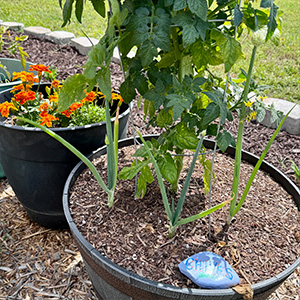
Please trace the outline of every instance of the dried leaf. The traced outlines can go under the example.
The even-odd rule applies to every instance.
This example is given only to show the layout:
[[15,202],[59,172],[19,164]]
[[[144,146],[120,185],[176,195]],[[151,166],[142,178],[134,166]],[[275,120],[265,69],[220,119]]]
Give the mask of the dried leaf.
[[251,285],[249,284],[244,284],[242,285],[238,285],[232,288],[236,291],[236,292],[242,295],[244,300],[253,300],[253,290]]
[[217,246],[221,248],[224,247],[226,244],[226,242],[222,241],[219,241],[217,245],[219,245]]

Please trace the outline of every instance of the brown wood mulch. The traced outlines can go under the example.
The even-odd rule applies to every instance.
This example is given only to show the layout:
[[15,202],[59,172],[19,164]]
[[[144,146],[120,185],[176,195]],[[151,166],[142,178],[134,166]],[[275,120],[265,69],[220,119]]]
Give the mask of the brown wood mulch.
[[[7,180],[0,178],[0,299],[97,299],[94,292],[78,251],[68,230],[50,230],[33,223],[29,218],[15,196]],[[58,46],[51,43],[31,38],[23,44],[25,50],[30,54],[30,60],[37,63],[52,64],[58,67],[62,78],[81,71],[80,67],[87,58],[80,55],[70,46]],[[268,156],[267,160],[283,171],[295,182],[295,178],[290,168],[290,158],[300,165],[300,137],[290,135],[282,131],[275,141]],[[245,132],[244,149],[259,155],[273,131],[258,124],[248,123]],[[300,267],[290,277],[268,300],[277,300],[300,299]],[[133,112],[133,124],[139,127],[143,124],[142,112],[134,107]],[[122,76],[115,65],[113,71],[115,87],[121,82]],[[156,129],[142,129],[143,133],[153,133]],[[231,124],[231,130],[236,131],[236,124]]]

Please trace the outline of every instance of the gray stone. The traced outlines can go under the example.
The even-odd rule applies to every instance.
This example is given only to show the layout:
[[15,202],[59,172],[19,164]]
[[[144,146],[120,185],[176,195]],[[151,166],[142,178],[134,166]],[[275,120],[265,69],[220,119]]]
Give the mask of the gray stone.
[[237,274],[226,260],[220,256],[212,252],[200,252],[188,258],[180,263],[179,266],[180,271],[195,283],[199,286],[203,288],[214,289],[224,289],[232,287],[239,283],[239,278]]
[[[115,48],[113,54],[112,61],[118,64],[120,64],[120,57],[119,53],[118,48]],[[136,53],[132,50],[127,54],[128,59],[129,58],[130,58],[134,57]]]
[[71,46],[75,47],[75,48],[79,53],[86,56],[94,44],[95,46],[99,41],[98,39],[92,38],[83,37],[79,37],[77,38],[73,38],[71,41]]
[[[291,113],[290,113],[282,127],[282,129],[291,134],[300,135],[300,105],[296,105],[296,106]],[[296,104],[285,100],[273,98],[267,98],[262,101],[268,106],[273,103],[275,109],[282,112],[285,116],[289,111],[289,110]],[[273,128],[276,128],[276,123],[271,123],[271,112],[269,109],[266,111],[266,115],[263,121],[259,123],[265,126]]]
[[56,261],[60,260],[61,256],[60,258],[60,253],[59,252],[55,252],[53,255],[53,259]]
[[45,35],[45,39],[50,41],[56,44],[62,45],[67,44],[69,44],[74,37],[75,39],[75,35],[73,33],[65,31],[51,31],[53,32],[47,33]]
[[13,22],[1,22],[1,25],[7,27],[11,30],[16,31],[23,31],[24,28],[24,24],[23,23]]
[[51,30],[47,28],[36,26],[32,26],[24,28],[24,33],[27,35],[31,35],[36,37],[40,39],[45,39],[45,34],[51,32]]

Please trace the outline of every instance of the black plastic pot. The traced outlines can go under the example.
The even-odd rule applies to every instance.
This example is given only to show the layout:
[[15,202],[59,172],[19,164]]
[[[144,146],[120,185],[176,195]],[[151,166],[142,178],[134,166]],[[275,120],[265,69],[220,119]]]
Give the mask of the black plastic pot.
[[[61,144],[38,128],[14,126],[0,122],[0,162],[4,170],[5,174],[17,197],[31,218],[39,224],[48,228],[63,228],[68,226],[63,212],[62,201],[62,195],[65,182],[72,169],[80,161],[77,157]],[[91,154],[95,150],[104,145],[106,131],[105,122],[95,124],[70,128],[54,128],[53,130],[68,141],[85,155]],[[119,119],[119,138],[125,138],[127,133],[129,111],[129,106],[124,104],[121,108]],[[9,90],[0,93],[0,103],[11,100],[12,94]],[[39,90],[43,92],[47,84],[43,84]],[[112,112],[116,109],[112,107]]]
[[[63,204],[65,215],[74,238],[85,263],[85,265],[99,299],[108,300],[114,299],[123,300],[168,300],[172,299],[199,300],[223,300],[244,299],[232,289],[222,289],[216,290],[180,288],[152,281],[132,273],[110,261],[98,252],[81,234],[74,223],[70,214],[68,203],[70,189],[74,184],[77,178],[86,166],[80,162],[72,171],[66,182],[63,197]],[[296,261],[283,272],[267,280],[253,285],[254,297],[255,300],[264,300],[273,292],[278,288],[280,284],[288,278],[300,264],[300,257]],[[282,185],[294,198],[299,209],[300,207],[300,191],[285,175],[268,163],[264,162],[260,168],[270,173],[272,177]],[[243,153],[243,159],[253,164],[257,163],[258,158],[250,153],[245,151]],[[125,147],[133,144],[133,138],[119,141],[119,148]],[[90,159],[96,158],[106,153],[106,147],[102,147],[93,154]],[[204,145],[208,148],[213,148],[215,142],[206,140]],[[229,147],[226,153],[234,154],[234,148]],[[145,139],[149,139],[156,136],[146,136]]]

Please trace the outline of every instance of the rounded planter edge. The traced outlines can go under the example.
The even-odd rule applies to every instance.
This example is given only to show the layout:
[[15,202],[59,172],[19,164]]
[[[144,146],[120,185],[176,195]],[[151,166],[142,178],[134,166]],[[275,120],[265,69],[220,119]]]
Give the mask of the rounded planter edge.
[[[117,265],[99,253],[81,234],[72,219],[69,209],[69,189],[75,182],[79,175],[86,167],[81,161],[74,167],[67,180],[64,188],[63,197],[63,209],[70,229],[83,258],[88,272],[92,280],[98,296],[101,296],[94,283],[95,277],[98,273],[104,276],[100,282],[101,288],[109,288],[118,300],[142,299],[140,300],[155,299],[167,300],[170,299],[196,299],[200,300],[209,299],[225,299],[243,299],[243,296],[238,294],[232,289],[216,289],[212,290],[206,289],[195,289],[175,287],[174,286],[153,281],[131,272]],[[265,299],[281,285],[295,270],[300,264],[300,256],[294,263],[289,266],[282,272],[266,280],[252,285],[254,295],[254,299],[261,300]],[[264,161],[260,169],[268,172],[271,177],[278,182],[293,196],[297,206],[300,210],[300,192],[297,186],[279,170],[269,163]],[[247,151],[243,151],[242,156],[243,161],[249,159],[248,163],[255,164],[259,158]],[[98,157],[106,153],[106,145],[93,152],[89,159]],[[119,148],[132,145],[134,138],[127,138],[119,141]],[[204,143],[205,148],[213,148],[215,142],[205,138]],[[233,147],[229,146],[226,153],[234,156],[235,150]],[[158,138],[159,135],[145,135],[144,139]],[[121,287],[124,293],[118,294]],[[103,295],[108,295],[106,290]],[[274,170],[272,174],[268,171]]]

